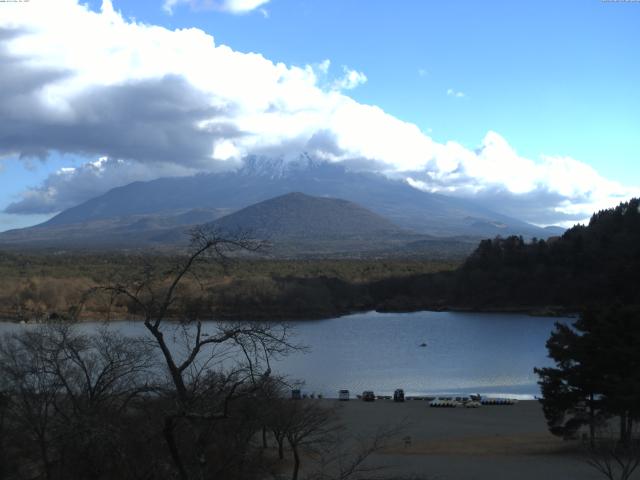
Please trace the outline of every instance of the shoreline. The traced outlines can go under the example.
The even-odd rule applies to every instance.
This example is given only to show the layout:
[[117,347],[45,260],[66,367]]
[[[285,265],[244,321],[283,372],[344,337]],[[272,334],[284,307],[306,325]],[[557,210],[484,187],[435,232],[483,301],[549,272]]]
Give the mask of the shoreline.
[[[567,308],[559,306],[549,306],[537,307],[529,306],[493,307],[441,306],[432,305],[422,308],[388,308],[384,307],[341,310],[329,313],[310,312],[304,316],[296,315],[290,315],[280,312],[267,312],[270,314],[222,313],[207,319],[202,319],[203,322],[214,321],[230,322],[237,321],[250,321],[254,322],[267,321],[274,321],[273,318],[280,318],[276,321],[294,322],[328,320],[357,314],[376,313],[384,314],[391,313],[446,312],[459,313],[506,314],[523,314],[533,317],[556,318],[576,318],[579,314],[579,308]],[[122,316],[116,319],[95,317],[82,315],[76,320],[70,318],[65,315],[60,315],[55,312],[50,312],[42,319],[29,319],[4,314],[0,316],[0,322],[13,323],[36,324],[52,321],[75,321],[79,323],[129,321],[143,321],[143,317],[129,316]],[[178,321],[179,317],[170,317],[168,321]]]

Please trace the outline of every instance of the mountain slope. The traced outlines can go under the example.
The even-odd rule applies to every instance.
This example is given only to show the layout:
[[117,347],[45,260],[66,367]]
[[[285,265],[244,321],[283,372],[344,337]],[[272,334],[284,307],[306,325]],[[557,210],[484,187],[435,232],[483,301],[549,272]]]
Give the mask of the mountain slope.
[[298,192],[294,192],[258,203],[216,220],[211,224],[225,231],[245,230],[251,232],[254,237],[275,239],[282,238],[318,239],[360,236],[399,234],[403,232],[387,219],[351,202],[341,199],[313,197]]
[[[110,190],[106,193],[67,210],[38,226],[0,234],[0,243],[31,243],[64,245],[71,240],[89,247],[96,245],[136,245],[154,238],[156,243],[162,243],[162,232],[178,225],[188,226],[212,220],[256,203],[292,192],[298,192],[319,197],[340,198],[357,204],[387,219],[399,227],[416,233],[442,237],[459,236],[483,237],[506,236],[512,234],[545,238],[551,233],[532,225],[483,208],[470,201],[417,190],[401,180],[393,180],[382,175],[350,171],[343,165],[319,161],[302,154],[297,161],[258,157],[248,157],[243,167],[237,171],[188,177],[164,178],[148,182],[137,182]],[[195,218],[194,209],[204,209],[212,214],[210,218]]]
[[164,178],[148,182],[137,182],[115,189],[61,213],[42,226],[60,225],[135,215],[160,214],[198,208],[214,208],[233,211],[264,200],[295,191],[314,196],[340,198],[354,202],[389,219],[399,226],[434,235],[469,235],[488,236],[512,234],[547,236],[544,229],[478,206],[472,201],[417,190],[401,180],[393,180],[382,175],[350,171],[342,165],[318,161],[303,155],[298,161],[288,162],[261,157],[250,157],[239,171],[177,178]]
[[[256,203],[203,226],[230,236],[246,233],[253,239],[268,241],[268,247],[262,253],[271,256],[291,258],[324,256],[339,257],[381,257],[400,256],[460,257],[469,254],[476,242],[471,239],[442,239],[401,229],[385,218],[352,202],[340,199],[310,196],[298,192],[294,192]],[[176,228],[153,237],[152,241],[166,245],[185,245],[188,239],[184,228]]]

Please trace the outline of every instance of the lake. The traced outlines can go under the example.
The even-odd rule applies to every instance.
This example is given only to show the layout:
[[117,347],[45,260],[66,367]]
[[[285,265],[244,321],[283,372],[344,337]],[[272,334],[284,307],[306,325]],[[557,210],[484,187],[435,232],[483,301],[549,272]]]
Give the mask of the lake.
[[[303,391],[335,398],[339,389],[349,389],[354,395],[365,390],[374,390],[376,394],[390,395],[397,388],[403,388],[407,395],[474,393],[493,396],[508,396],[521,399],[534,398],[539,392],[533,368],[552,364],[548,358],[545,343],[556,322],[569,322],[573,319],[536,317],[518,314],[441,312],[387,313],[368,312],[330,319],[288,323],[293,327],[294,342],[309,346],[308,353],[295,353],[275,363],[273,369],[276,373],[288,375],[292,379],[305,380]],[[127,335],[147,335],[141,322],[119,321],[112,324]],[[0,322],[0,332],[18,329],[26,326]],[[83,324],[83,329],[95,329],[96,323]]]

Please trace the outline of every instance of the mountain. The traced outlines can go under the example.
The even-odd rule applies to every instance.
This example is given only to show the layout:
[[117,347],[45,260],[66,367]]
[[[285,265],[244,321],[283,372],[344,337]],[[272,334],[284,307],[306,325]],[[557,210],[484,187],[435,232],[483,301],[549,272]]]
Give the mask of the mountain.
[[357,204],[387,219],[398,227],[419,234],[441,237],[461,236],[482,237],[506,236],[512,234],[543,238],[551,235],[543,229],[484,208],[471,201],[417,190],[402,180],[394,180],[379,174],[352,171],[343,165],[318,160],[304,154],[293,162],[277,158],[251,156],[246,159],[243,167],[236,171],[187,177],[163,178],[147,182],[136,182],[109,191],[61,213],[41,225],[0,234],[0,244],[76,246],[133,246],[153,242],[162,244],[162,234],[176,227],[199,224],[230,214],[250,205],[295,191],[318,197],[340,198]]
[[547,235],[545,236],[549,237],[556,236],[560,236],[564,234],[566,230],[565,228],[558,226],[546,226],[548,227],[544,227],[544,229]]
[[207,223],[225,214],[215,209],[194,209],[181,213],[177,213],[138,215],[91,220],[83,222],[55,224],[51,225],[47,223],[33,227],[8,231],[0,234],[0,246],[7,248],[50,248],[74,249],[81,248],[89,249],[122,248],[137,248],[157,243],[152,239],[162,233],[178,229],[184,232],[195,225]]
[[317,239],[390,235],[404,233],[401,229],[385,218],[349,201],[340,199],[315,197],[300,193],[294,192],[258,203],[216,220],[212,225],[222,230],[231,232],[239,230],[250,231],[252,235],[260,238],[283,239],[295,238],[306,239]]
[[[264,253],[279,257],[306,257],[324,255],[354,257],[366,256],[386,257],[401,254],[405,256],[425,255],[436,256],[461,256],[469,253],[476,243],[473,239],[461,238],[448,238],[444,247],[442,239],[401,229],[389,220],[354,203],[342,199],[315,197],[297,192],[293,192],[257,203],[204,225],[208,228],[231,235],[247,231],[253,239],[267,241],[268,247]],[[152,238],[156,243],[183,245],[187,239],[184,228],[176,228]]]

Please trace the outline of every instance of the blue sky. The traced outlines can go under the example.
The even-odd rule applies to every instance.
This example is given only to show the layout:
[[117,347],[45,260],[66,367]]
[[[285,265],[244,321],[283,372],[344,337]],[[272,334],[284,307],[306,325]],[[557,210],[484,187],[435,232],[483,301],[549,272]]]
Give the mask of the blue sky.
[[[198,28],[215,38],[216,45],[225,44],[238,53],[256,52],[274,63],[281,62],[290,67],[317,66],[330,59],[330,78],[340,78],[343,68],[366,75],[366,82],[341,92],[361,104],[376,106],[395,118],[414,125],[440,145],[453,140],[472,152],[482,147],[488,132],[497,132],[518,155],[537,163],[542,156],[569,157],[594,168],[605,179],[633,189],[640,184],[640,65],[638,54],[640,50],[640,3],[580,0],[521,2],[497,1],[454,1],[270,0],[242,14],[234,14],[219,7],[232,0],[177,2],[169,15],[161,0],[130,1],[114,0],[113,5],[127,23],[131,21],[173,29]],[[78,167],[96,160],[102,152],[82,147],[63,156],[53,143],[46,161],[30,158],[26,163],[9,152],[2,161],[0,208],[16,202],[26,192],[45,188],[43,183],[63,167]],[[26,210],[4,217],[6,225],[21,225],[34,222],[33,212]],[[590,203],[582,192],[570,198],[583,205],[603,205],[605,194]],[[90,10],[100,13],[101,1],[89,1]],[[525,191],[503,182],[515,195]]]
[[[606,176],[621,181],[640,182],[640,4],[577,0],[522,2],[499,1],[421,1],[343,0],[327,1],[273,0],[264,6],[269,18],[257,11],[236,17],[222,12],[197,10],[181,5],[169,17],[157,1],[115,1],[115,6],[126,16],[172,28],[198,27],[212,34],[218,41],[243,52],[259,52],[271,60],[300,65],[330,59],[333,65],[347,65],[366,74],[368,81],[349,95],[361,102],[378,105],[391,114],[430,130],[437,141],[456,140],[473,149],[488,130],[499,131],[523,155],[555,154],[570,155],[597,167]],[[449,88],[465,93],[465,98],[453,98],[445,94]],[[91,2],[97,8],[101,2]]]

